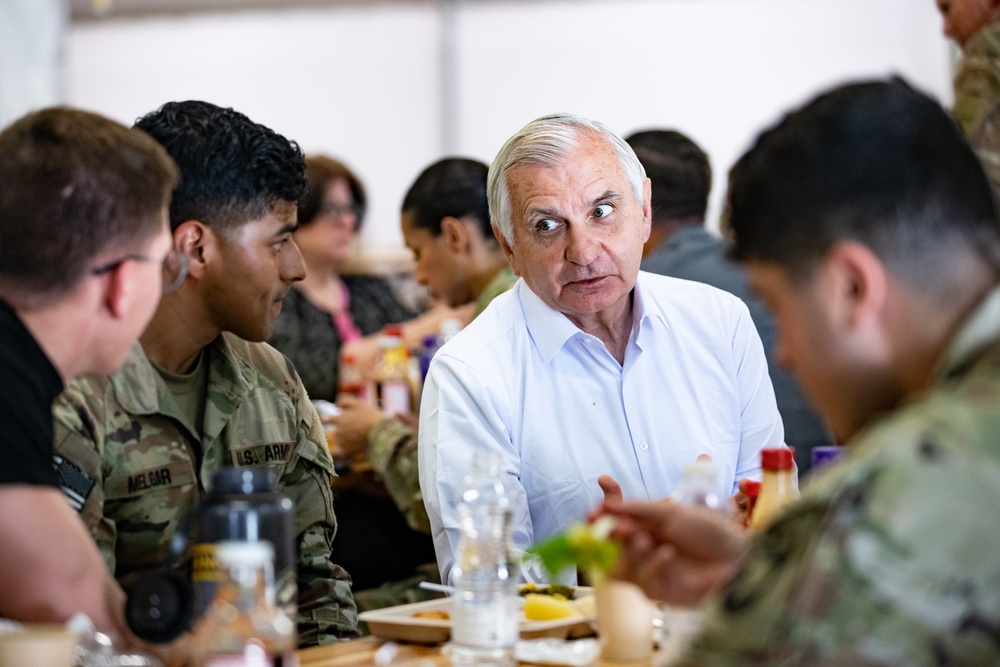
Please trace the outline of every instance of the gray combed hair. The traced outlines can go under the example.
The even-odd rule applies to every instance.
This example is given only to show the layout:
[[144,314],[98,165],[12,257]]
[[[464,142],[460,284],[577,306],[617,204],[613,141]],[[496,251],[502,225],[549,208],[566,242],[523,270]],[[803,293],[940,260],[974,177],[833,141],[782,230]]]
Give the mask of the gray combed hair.
[[595,134],[607,141],[618,157],[637,202],[642,203],[643,184],[646,177],[645,170],[632,149],[626,142],[602,124],[573,114],[560,113],[541,117],[530,122],[506,142],[491,165],[488,175],[488,200],[491,223],[509,245],[513,245],[513,227],[511,217],[511,203],[507,179],[508,172],[515,166],[521,164],[556,166],[568,155],[580,147],[584,137],[589,134]]

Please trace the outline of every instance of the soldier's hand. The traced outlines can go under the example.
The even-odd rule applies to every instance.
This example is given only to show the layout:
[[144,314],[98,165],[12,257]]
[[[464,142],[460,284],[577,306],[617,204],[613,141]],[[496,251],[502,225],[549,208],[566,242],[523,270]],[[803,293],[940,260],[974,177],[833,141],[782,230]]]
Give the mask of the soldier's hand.
[[605,506],[605,511],[617,517],[613,534],[623,545],[618,565],[612,575],[618,578],[634,582],[641,587],[650,598],[684,606],[696,605],[731,578],[746,551],[749,540],[743,531],[737,528],[723,515],[707,508],[684,506],[667,500],[653,503],[626,502],[617,506]]
[[372,427],[386,417],[381,411],[353,396],[344,395],[338,399],[337,405],[341,410],[340,414],[331,418],[336,430],[336,437],[338,445],[343,451],[346,456],[353,459],[359,454],[363,454],[366,446],[368,435]]

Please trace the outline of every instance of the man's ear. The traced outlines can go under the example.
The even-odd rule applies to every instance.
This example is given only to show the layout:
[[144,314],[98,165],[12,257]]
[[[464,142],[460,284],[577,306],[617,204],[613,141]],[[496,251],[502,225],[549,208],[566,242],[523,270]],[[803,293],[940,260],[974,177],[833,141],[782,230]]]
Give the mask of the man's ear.
[[643,216],[642,225],[642,241],[644,245],[648,241],[651,231],[652,217],[651,194],[651,179],[647,177],[644,181],[643,186],[643,198],[641,207]]
[[197,220],[187,220],[180,224],[173,232],[174,245],[177,251],[187,255],[188,265],[188,275],[198,279],[204,274],[206,253],[206,247],[214,242],[214,234],[205,224]]
[[495,223],[491,225],[495,236],[514,274],[520,277],[522,274],[519,268],[510,244],[507,241],[502,232]]
[[885,266],[878,256],[867,246],[856,242],[842,242],[834,245],[827,254],[825,263],[830,281],[827,297],[833,309],[833,314],[845,325],[853,329],[876,323],[884,316],[889,292],[889,277]]
[[453,216],[445,216],[441,221],[441,234],[444,239],[449,250],[456,253],[461,254],[467,253],[471,242],[469,229],[464,221]]
[[114,319],[124,319],[131,293],[130,288],[134,279],[132,275],[136,265],[136,261],[125,261],[115,267],[109,272],[103,301],[105,306]]

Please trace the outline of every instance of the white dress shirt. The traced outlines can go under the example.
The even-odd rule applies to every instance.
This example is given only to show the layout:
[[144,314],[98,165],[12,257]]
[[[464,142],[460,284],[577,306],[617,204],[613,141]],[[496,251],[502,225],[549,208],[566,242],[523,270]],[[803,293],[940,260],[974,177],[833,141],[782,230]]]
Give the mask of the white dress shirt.
[[[422,396],[419,435],[419,475],[443,582],[448,582],[460,533],[457,499],[476,450],[484,447],[498,452],[517,498],[513,520],[513,542],[519,550],[557,532],[599,505],[603,496],[596,479],[609,473],[621,484],[626,499],[653,500],[668,497],[683,476],[684,464],[709,453],[719,472],[717,492],[724,498],[735,492],[740,477],[760,478],[760,449],[783,445],[783,430],[768,373],[764,350],[745,305],[737,297],[703,284],[640,272],[634,292],[632,330],[621,366],[599,339],[580,330],[567,317],[545,305],[521,280],[438,352],[431,364]],[[521,574],[528,580],[545,580],[537,569],[524,567]],[[576,574],[568,571],[561,580],[573,584]]]

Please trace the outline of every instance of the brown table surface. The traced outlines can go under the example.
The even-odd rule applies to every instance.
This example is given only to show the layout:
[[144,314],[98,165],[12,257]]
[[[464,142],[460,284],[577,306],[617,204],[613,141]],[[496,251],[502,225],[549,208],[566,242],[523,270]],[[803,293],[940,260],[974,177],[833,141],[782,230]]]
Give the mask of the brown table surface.
[[[330,645],[300,650],[297,654],[300,667],[351,667],[374,664],[375,653],[385,640],[370,636],[362,638]],[[451,664],[449,658],[442,653],[439,645],[431,646],[401,643],[398,660],[393,660],[391,665],[407,663],[406,657],[414,657],[413,665],[422,660],[430,660],[429,664],[446,666]]]
[[[300,667],[357,667],[374,665],[375,652],[382,646],[384,640],[371,636],[331,645],[300,650],[297,654]],[[428,667],[435,666],[450,667],[451,663],[450,658],[442,652],[440,644],[432,646],[404,643],[398,643],[399,653],[396,658],[389,663],[390,667]],[[650,660],[628,663],[598,661],[594,664],[603,667],[650,667],[663,664],[668,658],[662,651],[658,651]],[[517,663],[523,667],[534,663]]]

